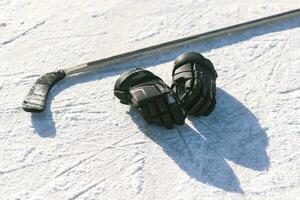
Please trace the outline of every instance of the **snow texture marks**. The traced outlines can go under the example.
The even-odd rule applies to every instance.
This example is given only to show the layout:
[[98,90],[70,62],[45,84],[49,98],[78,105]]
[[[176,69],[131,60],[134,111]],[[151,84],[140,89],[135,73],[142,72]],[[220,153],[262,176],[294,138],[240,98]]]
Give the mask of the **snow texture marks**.
[[[138,0],[120,1],[51,1],[42,3],[37,0],[14,1],[6,0],[0,2],[0,147],[0,199],[295,199],[300,195],[299,124],[300,113],[299,72],[300,18],[224,37],[210,42],[192,44],[187,47],[134,62],[125,63],[105,72],[88,74],[64,79],[51,90],[45,113],[29,115],[21,110],[21,102],[36,79],[42,74],[67,66],[101,58],[194,34],[297,8],[299,1],[272,2],[267,0],[260,0],[255,3],[240,1],[228,1],[225,6],[222,1],[142,1]],[[147,125],[136,111],[119,103],[112,93],[115,81],[122,72],[135,67],[144,67],[158,75],[170,84],[173,60],[180,54],[187,51],[199,51],[213,61],[219,74],[216,109],[210,116],[203,118],[188,117],[185,125],[170,131],[157,127]]]
[[8,40],[4,41],[1,43],[0,44],[1,45],[6,45],[12,42],[13,42],[21,37],[26,35],[27,34],[31,31],[37,28],[45,23],[45,21],[41,21],[43,22],[38,23],[32,27],[18,34],[12,38]]

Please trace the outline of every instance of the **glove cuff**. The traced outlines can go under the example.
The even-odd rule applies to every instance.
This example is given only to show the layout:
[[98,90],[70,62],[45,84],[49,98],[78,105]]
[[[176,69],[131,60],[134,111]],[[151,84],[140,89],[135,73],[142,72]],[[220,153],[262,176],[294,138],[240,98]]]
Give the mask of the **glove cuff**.
[[216,79],[218,75],[217,74],[216,70],[214,69],[213,65],[209,59],[207,59],[200,54],[201,53],[193,52],[187,52],[189,53],[185,53],[176,58],[176,61],[175,59],[172,75],[174,76],[176,70],[180,67],[188,63],[197,63],[199,66],[204,68],[210,71],[214,77]]
[[136,69],[123,73],[117,80],[114,87],[114,95],[118,98],[119,98],[121,103],[129,105],[130,103],[131,105],[129,90],[134,87],[138,85],[144,84],[145,82],[154,81],[162,81],[162,80],[151,72],[143,69],[141,68],[136,68]]

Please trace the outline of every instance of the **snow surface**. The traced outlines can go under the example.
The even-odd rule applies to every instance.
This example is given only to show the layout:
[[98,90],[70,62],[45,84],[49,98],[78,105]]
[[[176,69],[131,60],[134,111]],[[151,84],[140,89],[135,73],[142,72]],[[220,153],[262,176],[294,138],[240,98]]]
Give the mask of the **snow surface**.
[[[299,199],[300,193],[300,78],[300,18],[226,37],[206,43],[193,44],[188,47],[142,60],[115,66],[114,70],[74,77],[63,80],[52,89],[45,113],[40,114],[30,114],[22,111],[20,103],[39,75],[64,67],[106,57],[190,35],[285,11],[299,7],[300,1],[272,1],[268,0],[242,1],[150,0],[82,1],[0,0],[0,177],[0,199],[280,199]],[[179,54],[190,50],[199,51],[212,60],[219,74],[216,109],[209,117],[201,118],[188,117],[185,125],[170,131],[157,127],[147,125],[136,111],[119,103],[112,92],[115,81],[122,72],[134,67],[144,67],[162,77],[166,82],[170,84],[172,63]]]

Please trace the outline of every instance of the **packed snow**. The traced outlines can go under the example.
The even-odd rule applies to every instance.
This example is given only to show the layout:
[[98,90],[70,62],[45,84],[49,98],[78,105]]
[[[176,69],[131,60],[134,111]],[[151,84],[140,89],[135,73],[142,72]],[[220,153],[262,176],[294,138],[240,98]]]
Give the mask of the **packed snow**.
[[[253,2],[239,0],[235,1],[157,0],[102,0],[80,1],[1,0],[0,5],[0,181],[0,199],[152,199],[298,199],[300,195],[300,66],[300,17],[207,42],[195,43],[183,48],[144,59],[120,64],[107,71],[90,73],[64,79],[51,90],[45,112],[38,114],[25,113],[21,107],[22,100],[40,75],[59,69],[160,43],[294,9],[300,6],[300,0],[275,1],[261,0]],[[170,84],[173,60],[179,55],[188,51],[200,52],[214,63],[219,76],[217,80],[217,107],[209,117],[187,117],[185,125],[170,130],[146,124],[136,110],[122,104],[113,96],[113,86],[120,73],[135,67],[142,67],[153,72]]]

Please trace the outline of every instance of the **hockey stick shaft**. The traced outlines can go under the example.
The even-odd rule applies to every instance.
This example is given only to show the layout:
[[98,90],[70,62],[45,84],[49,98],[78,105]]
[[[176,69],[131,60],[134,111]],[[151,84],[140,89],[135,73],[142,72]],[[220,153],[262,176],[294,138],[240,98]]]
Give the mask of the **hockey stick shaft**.
[[74,74],[89,72],[95,70],[103,70],[108,68],[113,65],[134,60],[142,59],[149,56],[159,53],[170,51],[184,46],[196,42],[207,41],[224,36],[244,31],[250,29],[262,26],[272,23],[288,19],[292,17],[300,16],[300,9],[296,9],[290,11],[255,20],[231,26],[200,34],[175,40],[168,42],[148,47],[106,58],[95,61],[82,64],[72,67],[60,70],[56,72],[47,73],[38,79],[25,98],[22,107],[24,111],[31,112],[42,112],[45,107],[45,102],[48,94],[51,88],[60,80],[67,76],[70,76]]
[[223,28],[211,31],[204,33],[183,38],[171,41],[148,47],[110,57],[95,61],[83,64],[73,67],[65,69],[66,75],[70,75],[78,73],[87,72],[104,68],[109,65],[109,66],[121,63],[126,61],[142,59],[157,53],[160,53],[170,51],[174,49],[179,48],[192,43],[197,42],[205,41],[235,33],[247,30],[253,28],[265,25],[269,23],[277,22],[283,20],[296,16],[300,15],[300,9],[290,11],[286,12],[247,22]]

